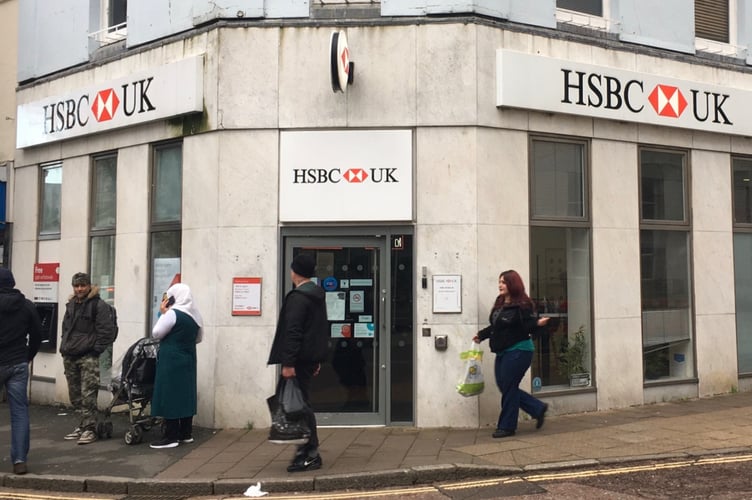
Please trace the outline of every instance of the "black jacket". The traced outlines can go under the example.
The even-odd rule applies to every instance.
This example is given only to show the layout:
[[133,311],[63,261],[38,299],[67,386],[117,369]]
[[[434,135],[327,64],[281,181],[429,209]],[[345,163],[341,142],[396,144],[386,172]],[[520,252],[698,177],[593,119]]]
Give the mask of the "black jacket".
[[116,335],[111,309],[99,296],[99,287],[93,286],[90,292],[82,303],[77,303],[74,295],[67,303],[62,325],[62,336],[60,348],[60,352],[65,356],[99,355],[110,345],[114,342]]
[[273,342],[269,357],[268,364],[280,364],[284,366],[294,366],[300,363],[319,363],[325,360],[328,352],[329,326],[327,315],[325,299],[325,293],[322,288],[311,282],[306,282],[288,293],[283,301]]
[[41,342],[41,322],[35,306],[17,289],[5,288],[0,288],[0,366],[10,366],[30,361],[35,357]]
[[515,304],[505,304],[500,309],[492,311],[489,317],[490,325],[477,333],[480,341],[490,339],[489,344],[492,352],[499,353],[519,342],[530,338],[537,326],[537,320],[531,307],[526,307]]

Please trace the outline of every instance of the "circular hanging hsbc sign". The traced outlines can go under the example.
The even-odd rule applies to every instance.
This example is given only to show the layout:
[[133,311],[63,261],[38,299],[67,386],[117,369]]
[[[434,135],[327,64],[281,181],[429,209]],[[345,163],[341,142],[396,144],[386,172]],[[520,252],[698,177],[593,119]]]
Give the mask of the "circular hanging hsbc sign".
[[344,31],[338,31],[332,33],[330,41],[330,68],[332,88],[334,92],[340,91],[344,92],[348,84],[353,82],[354,64],[350,60],[350,54],[347,42],[347,38]]

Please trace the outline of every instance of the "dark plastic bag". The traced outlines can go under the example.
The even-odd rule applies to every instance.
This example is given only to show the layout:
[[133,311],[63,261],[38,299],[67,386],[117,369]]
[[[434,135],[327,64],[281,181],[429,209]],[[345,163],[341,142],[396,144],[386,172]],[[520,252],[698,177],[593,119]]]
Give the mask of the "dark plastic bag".
[[282,408],[285,414],[289,417],[299,416],[307,411],[308,406],[296,378],[288,378],[280,381],[281,387],[281,391],[278,391]]
[[[304,444],[308,442],[311,432],[305,418],[306,405],[296,379],[281,379],[277,387],[277,393],[267,399],[267,403],[271,417],[271,426],[268,440],[273,443],[280,444]],[[295,411],[291,413],[286,412],[283,402],[287,398],[287,407]],[[288,391],[285,397],[285,390]]]

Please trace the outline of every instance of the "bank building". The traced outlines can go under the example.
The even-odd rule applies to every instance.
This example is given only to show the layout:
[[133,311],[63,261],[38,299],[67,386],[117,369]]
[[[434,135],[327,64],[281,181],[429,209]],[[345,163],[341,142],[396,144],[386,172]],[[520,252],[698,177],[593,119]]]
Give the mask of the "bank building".
[[33,366],[31,397],[34,403],[68,402],[59,347],[61,320],[74,272],[86,271],[118,312],[120,336],[103,364],[103,403],[110,363],[152,330],[162,293],[177,280],[190,285],[205,321],[204,341],[198,346],[199,425],[218,428],[270,425],[265,399],[274,391],[278,371],[266,364],[282,298],[291,287],[288,264],[302,251],[316,258],[316,280],[326,293],[330,333],[329,354],[311,392],[320,425],[470,427],[495,425],[501,400],[493,379],[494,356],[484,342],[485,393],[463,398],[455,388],[464,368],[460,355],[487,321],[502,270],[518,270],[540,314],[552,319],[535,338],[534,361],[521,386],[550,405],[550,414],[596,411],[752,389],[752,40],[752,9],[742,0],[535,0],[350,0],[262,0],[169,2],[165,0],[19,0],[14,159],[4,166],[5,258],[23,292],[33,298],[45,320],[45,343]]

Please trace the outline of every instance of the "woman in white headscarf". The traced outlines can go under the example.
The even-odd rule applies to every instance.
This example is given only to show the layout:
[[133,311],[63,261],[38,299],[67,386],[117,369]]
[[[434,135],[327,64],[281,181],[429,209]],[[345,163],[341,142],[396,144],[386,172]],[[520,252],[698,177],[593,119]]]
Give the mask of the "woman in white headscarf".
[[181,443],[193,443],[192,430],[192,420],[197,411],[197,375],[196,344],[202,341],[202,332],[203,320],[193,300],[190,289],[186,284],[179,283],[170,287],[164,295],[160,308],[161,315],[154,326],[152,333],[153,338],[160,339],[160,345],[157,357],[156,375],[152,401],[152,415],[162,417],[165,421],[165,433],[162,439],[151,444],[151,448],[159,449],[176,447]]

